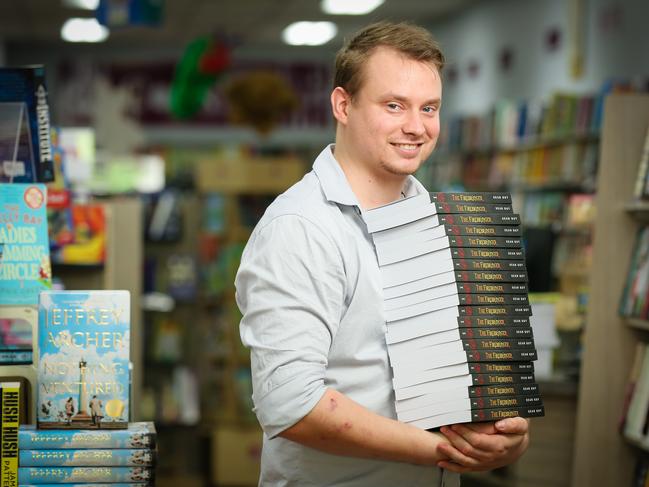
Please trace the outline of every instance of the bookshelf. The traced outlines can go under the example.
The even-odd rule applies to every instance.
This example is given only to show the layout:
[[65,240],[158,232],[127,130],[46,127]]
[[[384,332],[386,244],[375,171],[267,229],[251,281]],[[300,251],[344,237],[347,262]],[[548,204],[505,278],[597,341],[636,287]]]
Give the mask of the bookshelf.
[[622,410],[626,385],[638,333],[618,316],[618,304],[625,283],[637,225],[648,215],[646,204],[631,203],[637,168],[649,123],[649,96],[638,94],[613,94],[606,99],[604,112],[596,202],[596,217],[594,229],[593,266],[590,278],[590,297],[583,343],[584,347],[582,362],[572,483],[576,487],[595,485],[631,485],[635,453],[633,448],[618,431],[618,424]]
[[[138,421],[139,402],[142,380],[142,348],[140,298],[140,276],[142,256],[141,239],[141,209],[139,201],[135,198],[121,198],[102,201],[106,214],[106,256],[104,265],[52,265],[53,277],[60,278],[68,290],[105,289],[122,289],[129,290],[131,294],[131,359],[133,366],[131,402],[132,420]],[[31,365],[0,365],[0,376],[25,376],[30,382],[32,387],[30,400],[31,406],[28,419],[31,424],[35,421],[36,399],[36,368]],[[32,337],[36,345],[36,329]],[[35,352],[33,360],[39,359]],[[37,306],[32,308],[37,314]]]

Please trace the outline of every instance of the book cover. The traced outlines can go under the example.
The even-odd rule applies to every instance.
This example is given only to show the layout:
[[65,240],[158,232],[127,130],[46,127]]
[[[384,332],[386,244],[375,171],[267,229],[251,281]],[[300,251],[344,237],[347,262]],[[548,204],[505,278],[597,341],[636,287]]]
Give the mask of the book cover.
[[528,282],[528,277],[526,271],[493,271],[471,270],[459,270],[455,272],[455,277],[458,282],[485,282],[489,283],[494,282]]
[[511,417],[523,417],[527,418],[544,416],[544,406],[527,406],[515,408],[500,408],[457,411],[451,413],[441,414],[408,423],[423,429],[434,429],[449,424],[476,422],[495,421]]
[[53,161],[51,148],[49,106],[45,81],[45,72],[44,65],[14,68],[0,68],[0,111],[2,118],[0,137],[0,181],[18,183],[48,182],[54,179]]
[[524,396],[502,396],[456,399],[428,405],[418,408],[400,412],[397,413],[398,419],[403,422],[410,422],[436,415],[450,413],[457,411],[489,409],[518,408],[524,408],[532,406],[542,406],[542,401],[540,396]]
[[431,201],[436,202],[463,203],[473,203],[471,204],[484,203],[494,204],[497,203],[511,203],[511,194],[507,192],[429,192]]
[[521,238],[513,237],[483,237],[461,236],[449,236],[448,238],[451,247],[475,247],[498,248],[513,248],[520,249],[524,246]]
[[111,466],[130,466],[149,467],[155,464],[156,451],[149,449],[57,449],[53,450],[19,450],[19,464],[23,467],[65,466],[70,467]]
[[523,316],[483,316],[475,315],[473,316],[463,316],[458,318],[458,326],[462,328],[468,328],[493,327],[497,328],[514,327],[531,327],[529,317]]
[[460,225],[519,225],[521,222],[520,215],[515,213],[509,214],[504,213],[500,214],[482,214],[478,215],[464,214],[442,214],[438,215],[438,220],[440,224]]
[[28,484],[55,483],[59,484],[82,483],[90,483],[105,482],[109,483],[120,482],[150,482],[153,478],[153,469],[145,467],[20,467],[18,470],[18,480],[20,484]]
[[130,380],[129,365],[130,323],[130,296],[128,291],[48,291],[40,294],[38,344],[39,348],[37,417],[39,428],[126,428],[129,417]]
[[646,199],[649,195],[649,127],[648,127],[642,152],[638,165],[638,170],[635,183],[633,197],[638,198]]
[[641,318],[643,319],[649,317],[649,226],[644,226],[637,232],[631,261],[627,275],[627,279],[620,306],[620,315],[624,316]]
[[534,396],[539,394],[539,384],[531,383],[525,384],[514,384],[503,386],[472,386],[455,388],[444,391],[444,394],[427,394],[395,402],[395,407],[397,412],[410,410],[445,401],[450,400],[466,398],[474,398],[498,396]]
[[464,339],[475,338],[479,338],[483,339],[488,338],[492,339],[496,338],[503,339],[508,339],[533,338],[533,332],[531,327],[526,327],[520,326],[518,327],[505,327],[499,328],[495,327],[473,328],[459,328],[458,331],[460,337]]
[[0,398],[1,426],[1,442],[0,449],[1,453],[0,466],[0,485],[5,486],[14,486],[18,484],[16,483],[18,464],[18,432],[20,420],[21,402],[20,398],[21,392],[19,382],[2,382],[0,385]]
[[41,184],[0,184],[0,305],[37,305],[39,291],[50,289],[52,276],[50,262],[46,210],[46,187]]
[[28,306],[0,306],[0,364],[5,365],[10,365],[31,364],[33,361],[33,338],[37,325],[37,314],[36,309]]
[[139,449],[146,448],[151,449],[155,447],[157,436],[153,422],[135,422],[128,424],[127,429],[103,430],[39,430],[33,425],[21,425],[18,434],[19,450],[47,449]]
[[447,235],[466,236],[482,236],[486,237],[491,236],[518,236],[522,235],[521,227],[517,226],[493,225],[495,226],[479,225],[455,225],[445,224],[444,228]]
[[520,275],[526,272],[526,264],[524,260],[489,260],[463,259],[453,259],[453,266],[456,271],[488,271],[493,273],[498,272],[515,272]]

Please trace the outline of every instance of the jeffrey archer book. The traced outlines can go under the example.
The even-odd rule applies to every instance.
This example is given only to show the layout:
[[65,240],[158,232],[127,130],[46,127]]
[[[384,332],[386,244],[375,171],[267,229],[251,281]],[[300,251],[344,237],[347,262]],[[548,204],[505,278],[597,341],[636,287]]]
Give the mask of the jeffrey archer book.
[[79,429],[126,428],[129,417],[129,398],[130,296],[128,291],[49,291],[40,293],[38,344],[39,348],[37,413],[39,428]]
[[150,422],[134,422],[128,424],[128,429],[103,431],[99,430],[83,430],[79,431],[61,430],[37,430],[34,425],[21,425],[18,432],[18,442],[19,450],[73,449],[154,449],[157,436],[154,424]]

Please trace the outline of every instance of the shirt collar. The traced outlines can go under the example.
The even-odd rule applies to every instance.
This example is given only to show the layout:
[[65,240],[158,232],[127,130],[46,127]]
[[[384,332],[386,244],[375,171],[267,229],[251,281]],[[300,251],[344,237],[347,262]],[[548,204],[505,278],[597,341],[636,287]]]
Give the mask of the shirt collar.
[[[318,156],[313,165],[313,169],[319,180],[327,201],[348,206],[360,206],[356,196],[352,190],[346,177],[338,162],[333,155],[334,144],[328,144]],[[408,176],[404,187],[403,194],[407,197],[413,196],[427,191],[423,185],[413,176]]]

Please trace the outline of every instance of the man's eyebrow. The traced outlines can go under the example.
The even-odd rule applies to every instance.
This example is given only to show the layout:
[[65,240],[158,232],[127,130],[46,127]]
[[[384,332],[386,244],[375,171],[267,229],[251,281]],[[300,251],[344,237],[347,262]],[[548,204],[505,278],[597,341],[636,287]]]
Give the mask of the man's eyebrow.
[[[396,100],[402,102],[409,102],[408,97],[395,93],[391,92],[386,94],[383,98],[386,99]],[[422,105],[441,105],[441,98],[433,98],[425,101]]]

